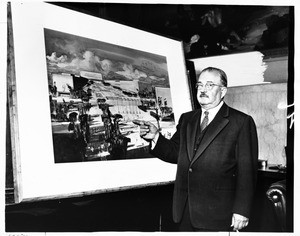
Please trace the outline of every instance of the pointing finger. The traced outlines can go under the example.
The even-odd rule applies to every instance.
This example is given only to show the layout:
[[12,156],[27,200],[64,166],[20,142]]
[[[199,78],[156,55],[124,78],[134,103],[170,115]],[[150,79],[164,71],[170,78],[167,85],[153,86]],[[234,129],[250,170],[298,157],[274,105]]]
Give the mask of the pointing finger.
[[145,122],[144,121],[135,119],[136,120],[132,120],[133,123],[137,125],[144,125]]

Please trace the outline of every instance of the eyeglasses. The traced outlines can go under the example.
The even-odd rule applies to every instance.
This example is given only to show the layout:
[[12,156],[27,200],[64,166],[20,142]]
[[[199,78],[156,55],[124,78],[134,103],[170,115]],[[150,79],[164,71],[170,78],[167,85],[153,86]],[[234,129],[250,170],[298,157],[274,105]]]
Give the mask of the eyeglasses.
[[197,82],[195,87],[196,87],[197,90],[203,89],[205,87],[206,90],[212,90],[214,86],[225,87],[222,85],[220,85],[212,83],[206,83],[205,85],[201,84],[203,83]]

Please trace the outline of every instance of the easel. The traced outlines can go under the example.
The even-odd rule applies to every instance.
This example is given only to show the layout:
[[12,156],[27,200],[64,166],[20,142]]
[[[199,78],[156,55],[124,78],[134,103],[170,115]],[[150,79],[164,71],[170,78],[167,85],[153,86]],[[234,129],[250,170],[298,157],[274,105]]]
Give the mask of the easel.
[[6,165],[6,175],[12,178],[12,183],[6,183],[6,204],[18,203],[20,202],[22,190],[20,184],[19,185],[21,176],[19,172],[20,168],[19,167],[20,163],[19,158],[15,158],[20,155],[19,141],[18,118],[17,102],[16,85],[16,77],[14,57],[14,45],[12,23],[12,14],[10,4],[8,4],[7,11],[7,28],[8,26],[7,35],[8,33],[7,42],[7,118],[7,122],[9,129],[7,128],[6,136],[8,144],[10,144],[11,155],[6,154],[6,159],[7,163],[12,163],[12,166]]

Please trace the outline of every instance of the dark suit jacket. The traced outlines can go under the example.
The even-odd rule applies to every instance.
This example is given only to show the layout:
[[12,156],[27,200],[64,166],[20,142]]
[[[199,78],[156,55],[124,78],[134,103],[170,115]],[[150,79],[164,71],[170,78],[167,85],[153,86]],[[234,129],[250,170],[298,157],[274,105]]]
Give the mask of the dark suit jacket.
[[200,145],[196,152],[193,151],[196,137],[196,128],[200,122],[201,110],[197,110],[182,114],[179,120],[175,134],[169,140],[160,135],[152,154],[167,162],[177,163],[177,169],[173,200],[173,217],[175,222],[180,222],[186,201],[188,199],[191,220],[194,227],[215,230],[229,230],[231,223],[232,213],[237,213],[249,218],[251,206],[255,189],[257,174],[258,144],[256,127],[252,117],[234,109],[229,107],[224,103],[220,110],[207,128]]

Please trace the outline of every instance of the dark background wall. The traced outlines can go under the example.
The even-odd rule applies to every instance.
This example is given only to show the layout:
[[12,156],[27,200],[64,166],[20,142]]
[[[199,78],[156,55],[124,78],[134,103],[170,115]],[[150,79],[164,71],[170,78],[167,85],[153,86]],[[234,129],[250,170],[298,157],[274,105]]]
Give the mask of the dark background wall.
[[286,47],[288,46],[288,33],[291,15],[289,13],[292,8],[288,6],[248,5],[212,5],[194,4],[190,5],[184,4],[125,4],[103,3],[79,3],[61,2],[55,4],[66,8],[119,23],[150,32],[182,41],[186,44],[190,42],[192,36],[197,34],[201,37],[198,42],[193,44],[190,52],[185,51],[187,58],[192,58],[213,55],[255,50],[253,49],[262,50]]

